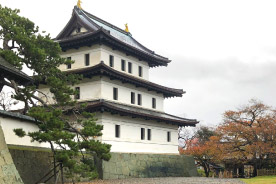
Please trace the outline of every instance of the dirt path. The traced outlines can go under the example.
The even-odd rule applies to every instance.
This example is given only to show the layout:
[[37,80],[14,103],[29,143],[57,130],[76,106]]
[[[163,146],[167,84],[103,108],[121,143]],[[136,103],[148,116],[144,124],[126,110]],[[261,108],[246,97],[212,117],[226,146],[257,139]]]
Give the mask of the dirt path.
[[167,177],[165,178],[138,178],[128,179],[108,180],[100,180],[88,183],[80,183],[83,184],[246,184],[238,179],[220,179],[214,178],[194,177]]

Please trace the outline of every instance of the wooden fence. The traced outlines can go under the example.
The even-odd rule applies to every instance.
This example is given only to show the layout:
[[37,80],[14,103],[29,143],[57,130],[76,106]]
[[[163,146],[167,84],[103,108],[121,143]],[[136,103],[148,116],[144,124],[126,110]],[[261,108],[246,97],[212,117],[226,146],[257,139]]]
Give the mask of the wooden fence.
[[276,169],[258,169],[257,172],[257,176],[263,176],[276,175]]

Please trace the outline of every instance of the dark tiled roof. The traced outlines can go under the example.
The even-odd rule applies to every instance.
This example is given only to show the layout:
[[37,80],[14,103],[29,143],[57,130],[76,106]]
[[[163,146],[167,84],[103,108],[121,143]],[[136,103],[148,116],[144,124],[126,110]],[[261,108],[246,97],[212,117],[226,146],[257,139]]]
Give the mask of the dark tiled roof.
[[90,77],[98,75],[104,75],[109,77],[112,79],[116,79],[121,81],[125,83],[129,83],[134,85],[138,87],[143,87],[149,90],[164,94],[164,97],[176,97],[174,96],[181,97],[185,92],[181,89],[176,89],[170,88],[153,83],[146,80],[140,79],[136,77],[123,73],[112,68],[106,65],[102,62],[101,63],[91,67],[88,67],[74,70],[66,71],[68,73],[82,74],[85,77]]
[[37,121],[32,117],[20,114],[21,113],[12,112],[8,111],[0,110],[0,116],[8,117],[17,119],[26,121],[35,122]]
[[[71,48],[77,48],[83,46],[88,46],[97,43],[104,43],[114,48],[125,51],[127,54],[131,54],[136,56],[148,62],[150,66],[157,66],[161,65],[166,66],[170,61],[169,59],[159,55],[144,46],[134,39],[131,34],[91,14],[83,10],[81,10],[76,6],[73,11],[73,14],[70,20],[65,27],[59,34],[56,39],[64,51]],[[72,36],[71,32],[79,26],[86,28],[88,32]]]
[[87,109],[91,111],[92,112],[100,111],[101,112],[109,112],[113,114],[119,114],[123,116],[129,116],[135,118],[141,118],[147,120],[154,120],[160,122],[164,122],[180,126],[196,126],[197,123],[200,123],[197,120],[184,118],[179,117],[162,112],[155,111],[137,107],[129,105],[121,104],[101,99],[102,100],[98,100],[87,102]]
[[0,71],[2,76],[6,78],[15,80],[20,83],[23,84],[25,84],[29,82],[33,82],[33,80],[32,78],[21,71],[17,69],[12,65],[5,60],[5,59],[0,56]]

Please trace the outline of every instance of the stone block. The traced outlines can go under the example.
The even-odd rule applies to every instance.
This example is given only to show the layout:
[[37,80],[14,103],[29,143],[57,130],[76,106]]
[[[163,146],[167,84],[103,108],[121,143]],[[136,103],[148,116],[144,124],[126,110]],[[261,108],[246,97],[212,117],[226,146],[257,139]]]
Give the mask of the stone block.
[[7,153],[3,155],[3,157],[5,161],[6,164],[12,164],[13,162],[13,160],[10,154]]
[[122,169],[122,174],[126,176],[128,176],[130,172],[128,168],[124,167]]
[[[3,156],[0,155],[0,167],[6,164],[4,159]],[[0,174],[0,176],[1,176],[1,175]]]

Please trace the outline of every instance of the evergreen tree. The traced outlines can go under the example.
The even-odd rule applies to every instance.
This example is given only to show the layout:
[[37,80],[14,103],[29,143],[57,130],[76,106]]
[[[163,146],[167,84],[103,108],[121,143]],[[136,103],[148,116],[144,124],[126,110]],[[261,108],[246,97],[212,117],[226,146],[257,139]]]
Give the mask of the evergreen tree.
[[[41,33],[34,23],[27,19],[18,15],[19,10],[0,6],[0,42],[3,46],[0,46],[0,55],[15,67],[21,70],[24,65],[33,72],[34,83],[26,86],[21,86],[13,80],[9,80],[2,77],[0,82],[5,85],[11,87],[14,91],[13,98],[24,103],[23,113],[35,118],[39,129],[38,131],[26,133],[23,129],[14,129],[15,133],[21,137],[26,136],[30,136],[33,141],[37,141],[41,143],[45,142],[50,144],[56,161],[62,163],[70,177],[88,177],[93,178],[97,177],[97,173],[93,163],[93,155],[101,159],[106,160],[110,160],[110,145],[101,143],[97,139],[101,134],[103,126],[97,124],[93,114],[86,112],[86,104],[77,104],[71,97],[77,93],[72,87],[82,79],[81,75],[66,74],[60,71],[58,67],[63,64],[70,64],[74,62],[60,57],[61,49],[58,43],[53,41],[49,34]],[[41,84],[47,85],[55,100],[55,104],[50,105],[46,102],[47,96],[38,90],[38,86]]]

